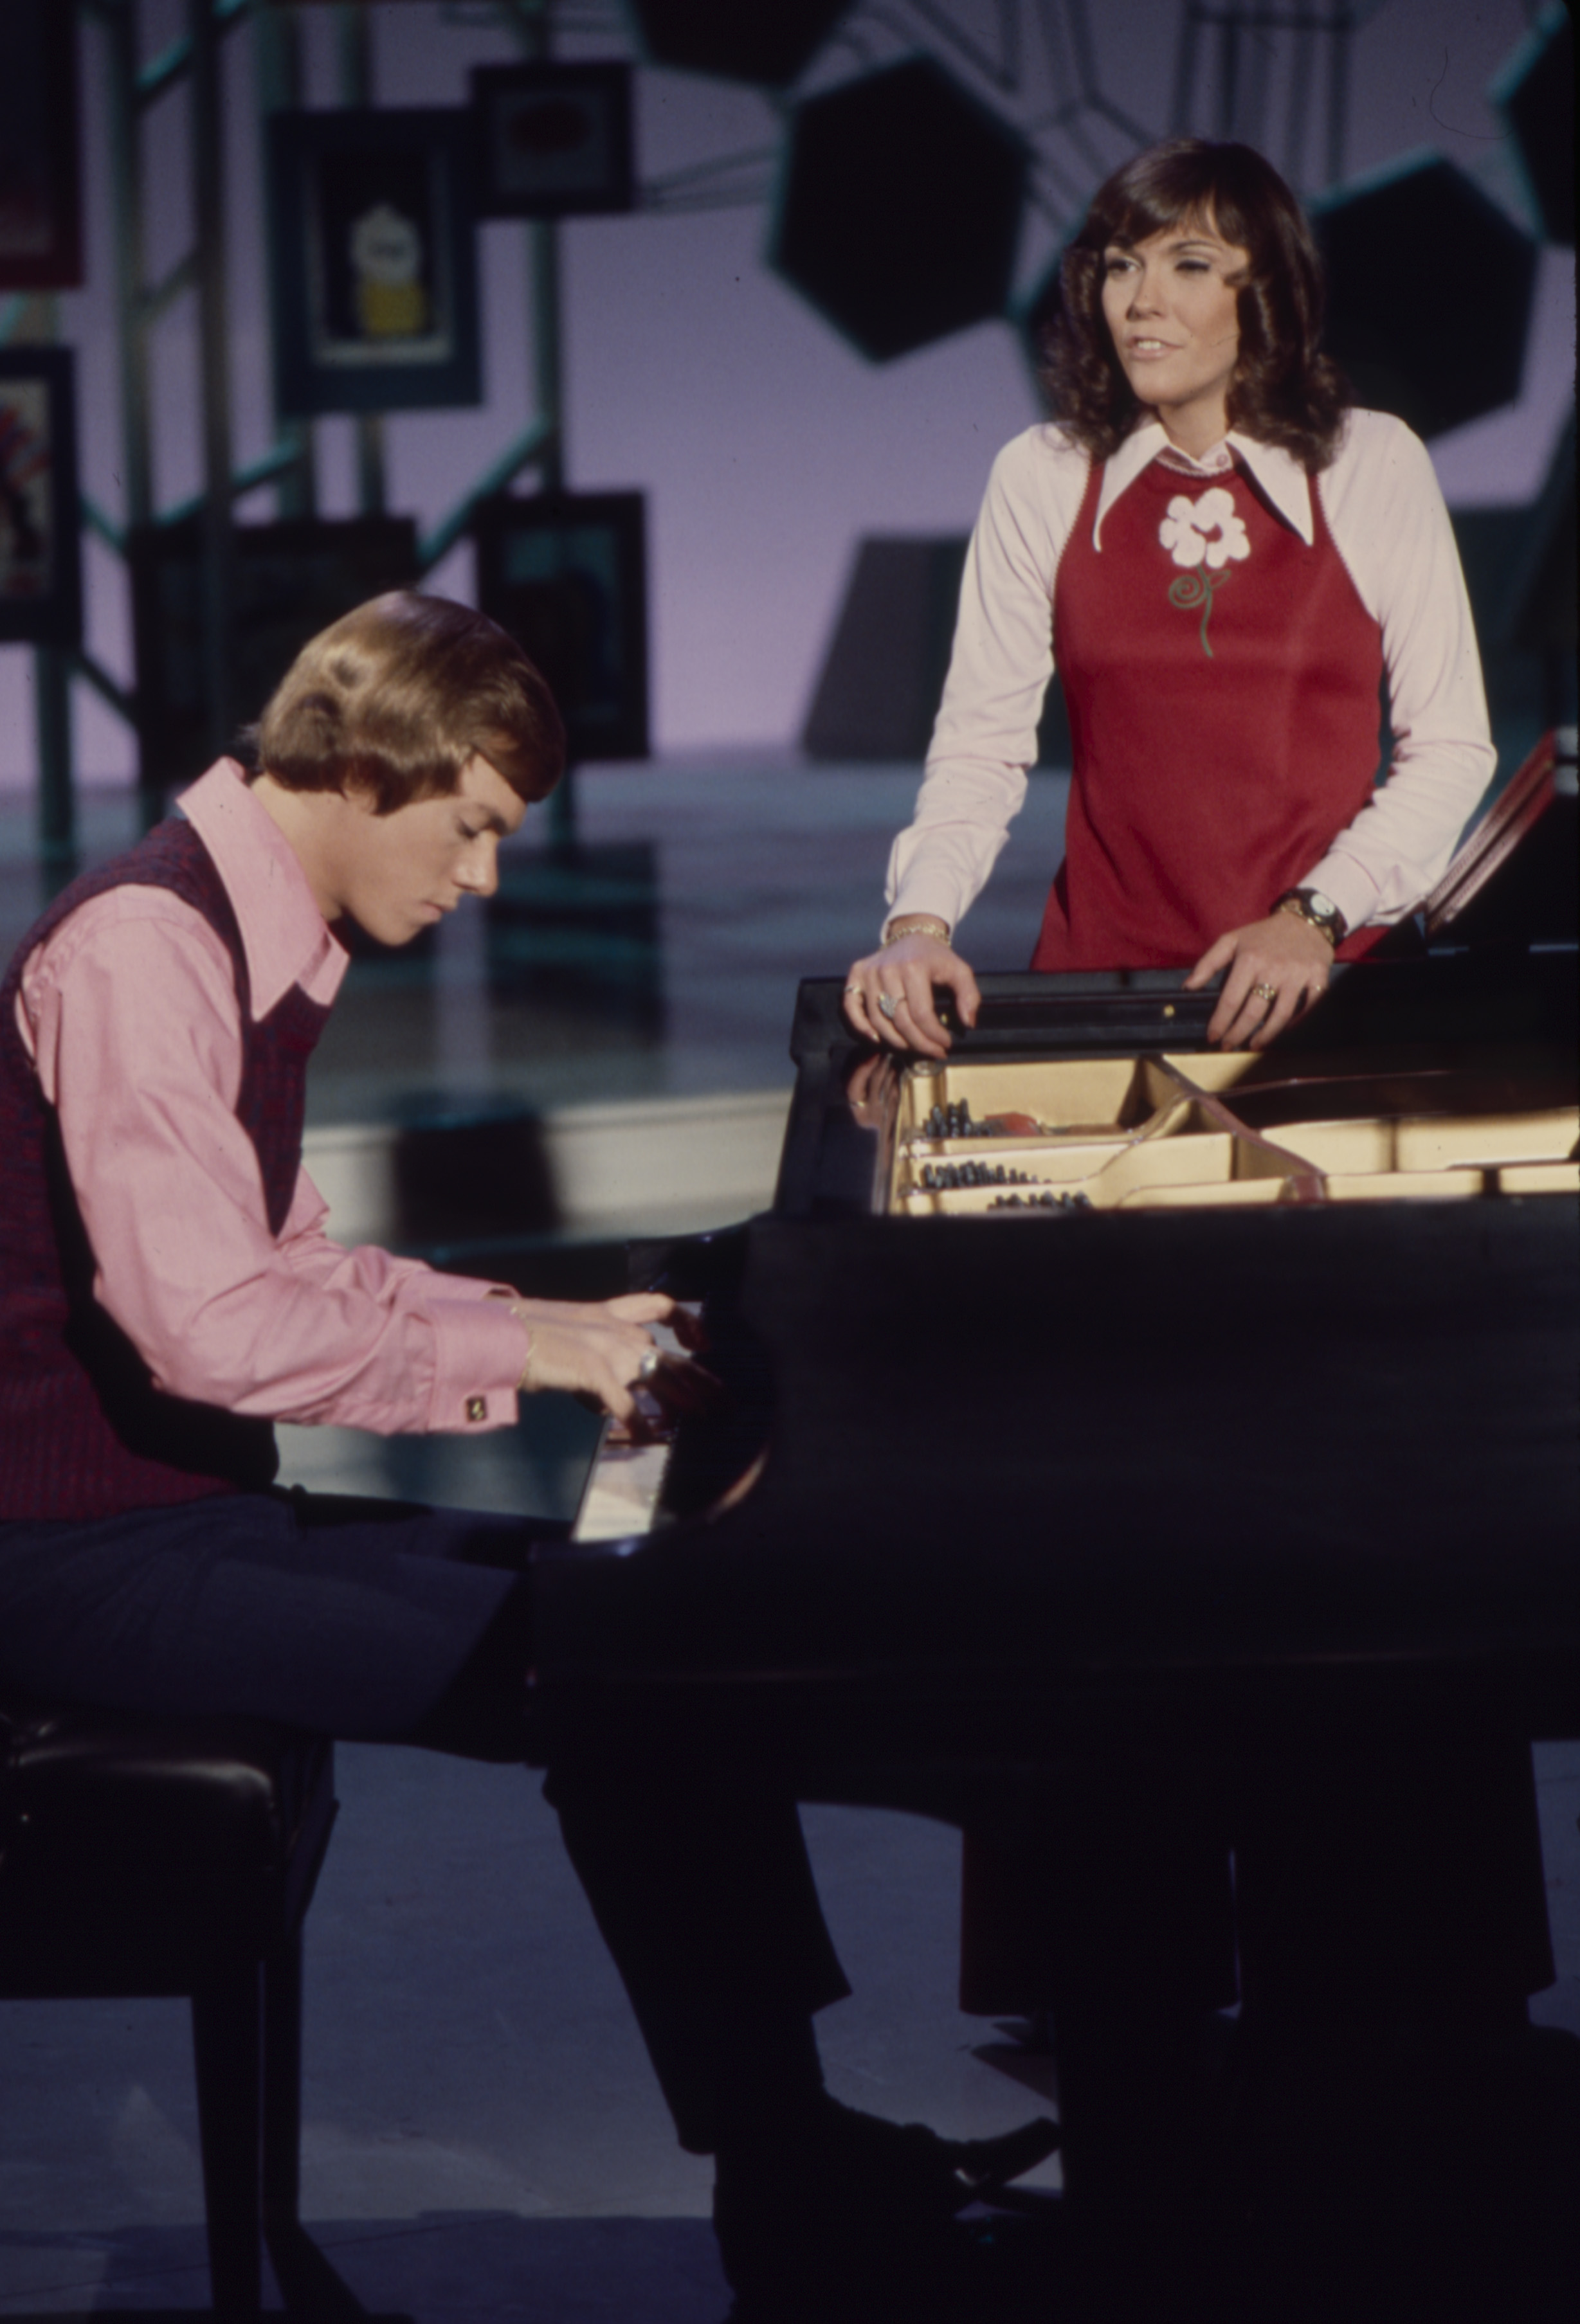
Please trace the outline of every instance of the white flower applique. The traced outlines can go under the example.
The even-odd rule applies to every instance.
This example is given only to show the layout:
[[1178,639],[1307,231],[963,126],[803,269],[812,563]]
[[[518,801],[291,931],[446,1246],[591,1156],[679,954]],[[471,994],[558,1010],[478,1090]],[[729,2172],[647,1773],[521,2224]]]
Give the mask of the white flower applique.
[[1222,486],[1214,486],[1193,502],[1183,493],[1173,496],[1160,527],[1160,540],[1177,566],[1186,568],[1169,588],[1169,603],[1186,610],[1201,607],[1200,638],[1205,654],[1214,659],[1206,631],[1215,591],[1229,576],[1229,567],[1250,557],[1251,546],[1244,523],[1236,512],[1232,493]]

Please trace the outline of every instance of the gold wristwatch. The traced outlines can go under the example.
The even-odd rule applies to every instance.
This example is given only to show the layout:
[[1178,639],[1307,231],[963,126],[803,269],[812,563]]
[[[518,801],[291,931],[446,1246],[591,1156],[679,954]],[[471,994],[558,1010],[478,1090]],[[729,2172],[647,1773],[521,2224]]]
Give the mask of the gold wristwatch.
[[1348,934],[1347,923],[1336,906],[1319,891],[1308,887],[1289,890],[1276,899],[1274,911],[1286,911],[1300,918],[1322,934],[1335,951]]

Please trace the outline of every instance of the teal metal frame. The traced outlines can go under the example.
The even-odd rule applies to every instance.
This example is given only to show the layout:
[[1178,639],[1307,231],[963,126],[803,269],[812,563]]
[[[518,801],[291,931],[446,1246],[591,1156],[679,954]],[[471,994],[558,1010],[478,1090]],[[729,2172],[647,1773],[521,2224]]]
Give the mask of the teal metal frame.
[[[119,521],[81,493],[81,525],[122,560],[136,529],[203,519],[208,715],[214,750],[224,749],[234,729],[235,503],[264,484],[274,485],[281,518],[313,516],[318,500],[312,421],[276,420],[274,442],[260,457],[236,466],[231,439],[220,69],[226,35],[251,18],[256,44],[258,104],[263,114],[297,105],[301,88],[300,35],[293,10],[260,0],[187,0],[187,28],[145,63],[138,60],[138,0],[79,0],[79,18],[96,26],[103,45],[107,90],[125,512]],[[429,573],[467,532],[476,506],[531,470],[547,491],[563,487],[562,366],[557,229],[551,221],[526,227],[537,411],[420,545],[420,570]],[[70,694],[80,678],[121,721],[139,731],[137,697],[87,650],[35,649],[39,767],[39,841],[47,889],[71,876],[77,859]],[[154,507],[150,371],[151,336],[173,302],[192,292],[199,313],[203,490],[162,511]],[[190,92],[193,238],[189,249],[156,281],[148,277],[140,142],[143,117],[169,91],[185,83]],[[350,106],[372,102],[371,12],[364,0],[340,0],[335,10],[340,101]],[[358,512],[383,515],[388,509],[383,414],[369,412],[355,419]],[[529,60],[549,56],[553,0],[502,0],[501,15]],[[52,301],[20,297],[0,301],[0,338],[53,339],[57,328]],[[162,770],[142,757],[138,780],[144,825],[163,813]],[[568,785],[556,801],[556,828],[571,829]]]

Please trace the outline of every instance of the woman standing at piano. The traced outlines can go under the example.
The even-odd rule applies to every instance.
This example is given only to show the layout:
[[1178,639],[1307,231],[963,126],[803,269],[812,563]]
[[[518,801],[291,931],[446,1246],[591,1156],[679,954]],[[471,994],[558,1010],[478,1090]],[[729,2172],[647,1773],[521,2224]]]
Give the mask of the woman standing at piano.
[[[892,851],[882,946],[852,966],[845,1007],[861,1032],[934,1056],[948,1047],[930,992],[947,986],[966,1023],[975,1021],[978,988],[951,938],[986,880],[1024,795],[1043,696],[1055,666],[1062,678],[1075,753],[1065,849],[1030,964],[1039,969],[1187,966],[1191,988],[1224,976],[1209,1037],[1229,1047],[1263,1046],[1323,992],[1335,951],[1349,956],[1412,909],[1439,875],[1494,768],[1472,622],[1448,519],[1425,447],[1397,419],[1349,407],[1342,378],[1317,348],[1323,292],[1317,253],[1298,202],[1270,165],[1247,146],[1178,138],[1141,153],[1102,187],[1063,263],[1063,301],[1043,372],[1054,418],[1013,439],[996,458],[967,559],[951,664],[914,820]],[[1386,781],[1376,785],[1383,679],[1393,742]]]
[[[950,1045],[931,995],[944,986],[969,1026],[979,991],[950,939],[988,876],[1023,796],[1049,676],[1061,672],[1074,749],[1066,845],[1031,961],[1043,971],[1181,966],[1188,989],[1224,977],[1207,1037],[1230,1047],[1264,1046],[1322,995],[1334,963],[1409,913],[1437,880],[1494,770],[1474,629],[1449,521],[1425,447],[1397,419],[1354,408],[1318,343],[1322,285],[1316,245],[1291,191],[1248,147],[1180,138],[1141,152],[1103,186],[1068,252],[1045,374],[1053,415],[1000,452],[968,553],[951,665],[914,820],[892,848],[882,945],[852,967],[845,1005],[857,1030],[892,1047],[938,1057]],[[970,1833],[966,1923],[991,1934],[994,1975],[1034,1987],[975,1995],[975,2010],[1053,2006],[1067,2163],[1124,2208],[1141,2120],[1177,2126],[1176,2181],[1186,2180],[1200,2069],[1195,2024],[1234,1991],[1224,1957],[1227,1830],[1238,1849],[1234,1931],[1256,2042],[1327,2052],[1344,2106],[1332,2145],[1354,2139],[1362,2060],[1391,2060],[1400,2030],[1465,2047],[1513,2036],[1551,1967],[1528,1748],[1519,1735],[1444,1743],[1428,1726],[1273,1773],[1238,1767],[1228,1795],[1178,1816],[1160,1772],[1030,1801],[1021,1826]],[[1124,1963],[1115,2015],[1071,2029],[1059,1982],[1082,1944],[1087,1959]],[[1451,1864],[1486,1906],[1480,1920],[1433,1906],[1428,1868]],[[1224,1416],[1225,1453],[1240,1420],[1255,1426],[1258,1349],[1247,1349],[1247,1413]],[[1376,782],[1385,682],[1391,762]],[[1140,1892],[1115,1868],[1145,1866]],[[1463,327],[1478,327],[1469,284]]]

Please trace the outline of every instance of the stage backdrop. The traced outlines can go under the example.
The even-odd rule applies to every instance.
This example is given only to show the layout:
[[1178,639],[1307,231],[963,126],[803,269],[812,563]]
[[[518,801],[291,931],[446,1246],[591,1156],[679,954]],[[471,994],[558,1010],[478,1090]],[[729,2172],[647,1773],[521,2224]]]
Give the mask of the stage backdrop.
[[[642,491],[647,511],[651,738],[659,752],[792,746],[807,718],[862,539],[956,537],[969,526],[994,448],[1037,416],[1033,392],[1015,332],[989,321],[882,365],[868,364],[764,263],[771,206],[763,199],[735,208],[574,218],[562,226],[568,484],[576,492]],[[1356,41],[1347,165],[1355,174],[1428,145],[1520,200],[1488,86],[1527,28],[1523,0],[1387,0]],[[402,412],[388,421],[390,507],[431,524],[486,465],[531,408],[522,226],[499,218],[478,228],[484,403],[477,410]],[[1526,501],[1539,489],[1567,410],[1573,364],[1571,257],[1549,248],[1541,256],[1530,358],[1520,403],[1433,445],[1449,497],[1460,506]],[[83,129],[88,286],[61,298],[64,329],[75,345],[87,488],[112,512],[118,504],[103,107],[89,70]],[[261,180],[245,31],[228,44],[234,386],[238,460],[257,456],[270,441],[262,254],[252,227]],[[772,148],[777,118],[767,97],[741,84],[644,67],[634,75],[634,147],[642,181],[711,157]],[[460,106],[470,99],[472,69],[516,54],[498,31],[457,28],[415,1],[377,11],[374,97],[381,106]],[[1178,0],[1112,0],[1088,12],[1102,90],[1148,126],[1167,121]],[[189,397],[196,349],[172,316],[158,364],[159,496],[167,504],[197,489],[199,445]],[[32,780],[31,657],[16,646],[0,650],[0,781]],[[130,607],[109,558],[88,545],[88,626],[95,651],[119,674],[131,674]],[[337,415],[318,421],[325,514],[354,512],[353,420]],[[102,777],[130,771],[130,744],[79,689],[81,766]],[[332,9],[305,9],[312,105],[333,101]],[[180,182],[152,214],[156,268],[179,255]],[[474,586],[469,545],[434,576],[461,595]],[[992,23],[994,12],[962,3],[960,23]],[[253,521],[273,512],[266,493],[243,512]],[[1466,326],[1474,328],[1474,285],[1465,285]]]

